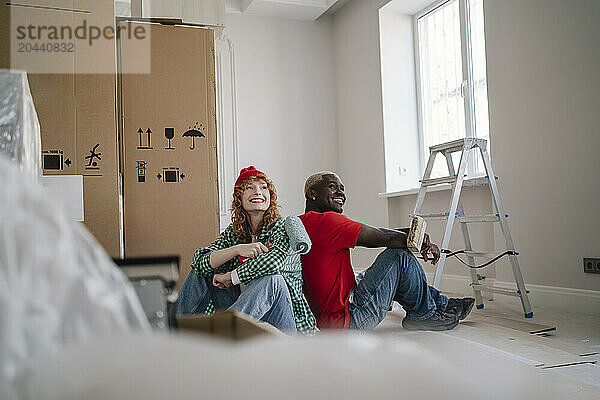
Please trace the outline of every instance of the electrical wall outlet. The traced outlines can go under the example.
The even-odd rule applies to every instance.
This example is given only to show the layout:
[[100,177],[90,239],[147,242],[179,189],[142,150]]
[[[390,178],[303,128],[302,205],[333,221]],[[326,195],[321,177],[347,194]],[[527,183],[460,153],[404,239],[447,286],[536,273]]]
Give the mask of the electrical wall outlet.
[[587,273],[600,273],[600,259],[598,258],[584,258],[583,260],[584,272]]

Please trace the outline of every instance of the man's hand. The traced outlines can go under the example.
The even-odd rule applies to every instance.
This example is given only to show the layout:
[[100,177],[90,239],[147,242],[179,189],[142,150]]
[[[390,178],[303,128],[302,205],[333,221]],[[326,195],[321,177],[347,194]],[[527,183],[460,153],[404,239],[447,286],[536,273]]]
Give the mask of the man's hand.
[[428,254],[431,253],[432,257],[431,261],[434,266],[440,260],[440,252],[438,246],[430,242],[429,234],[425,233],[422,245],[420,252],[425,262],[429,261]]
[[252,259],[260,254],[268,252],[269,250],[263,243],[257,242],[258,243],[241,244],[237,245],[237,252],[239,256]]
[[228,272],[224,274],[215,274],[213,277],[213,285],[220,289],[226,289],[232,286],[232,283],[231,272]]

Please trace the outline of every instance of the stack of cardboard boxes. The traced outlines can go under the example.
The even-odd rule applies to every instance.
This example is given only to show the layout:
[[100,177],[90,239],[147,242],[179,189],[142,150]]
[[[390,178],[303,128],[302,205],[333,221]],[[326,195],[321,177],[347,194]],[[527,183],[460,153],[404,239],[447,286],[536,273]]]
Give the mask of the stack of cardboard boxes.
[[[41,127],[43,174],[48,175],[84,175],[84,223],[112,257],[128,257],[180,255],[183,267],[180,276],[185,279],[194,250],[213,241],[218,233],[218,207],[213,33],[211,29],[143,23],[122,23],[116,26],[113,0],[32,0],[25,3],[8,2],[0,4],[0,68],[26,70]],[[143,39],[117,37],[118,27],[139,28],[138,33],[144,32]]]

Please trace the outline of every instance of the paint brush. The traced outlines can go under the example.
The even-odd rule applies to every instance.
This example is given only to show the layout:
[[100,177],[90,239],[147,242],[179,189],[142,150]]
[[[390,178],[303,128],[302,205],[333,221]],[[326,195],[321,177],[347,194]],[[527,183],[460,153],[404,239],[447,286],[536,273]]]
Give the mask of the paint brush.
[[414,216],[411,222],[411,225],[407,237],[407,245],[408,249],[412,251],[419,252],[421,248],[424,239],[426,228],[426,221],[422,217],[418,216]]

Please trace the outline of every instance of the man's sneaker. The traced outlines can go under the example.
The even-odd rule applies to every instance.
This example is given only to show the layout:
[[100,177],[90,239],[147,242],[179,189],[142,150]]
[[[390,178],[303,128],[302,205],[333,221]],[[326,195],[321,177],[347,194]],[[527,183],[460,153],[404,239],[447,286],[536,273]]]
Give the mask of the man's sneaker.
[[468,297],[466,298],[452,298],[448,299],[448,304],[445,311],[447,313],[452,313],[458,315],[460,321],[466,318],[472,310],[475,300],[476,299]]
[[440,331],[452,329],[458,325],[459,321],[457,315],[436,310],[436,312],[429,318],[425,320],[412,320],[405,318],[402,321],[402,326],[408,330],[421,330]]

